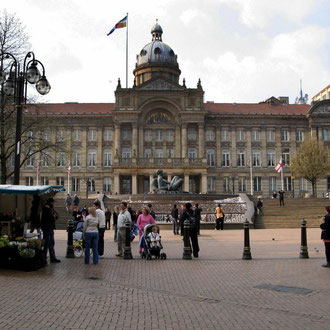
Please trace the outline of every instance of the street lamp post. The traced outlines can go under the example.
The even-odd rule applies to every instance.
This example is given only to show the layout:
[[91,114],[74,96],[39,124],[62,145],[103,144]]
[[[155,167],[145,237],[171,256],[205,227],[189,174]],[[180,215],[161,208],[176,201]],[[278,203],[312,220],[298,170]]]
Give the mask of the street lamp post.
[[[23,104],[26,104],[27,92],[27,84],[35,84],[39,94],[44,95],[48,94],[51,87],[45,75],[45,69],[43,64],[39,60],[35,59],[35,56],[33,52],[28,52],[24,58],[23,67],[22,69],[19,62],[12,53],[1,53],[0,56],[1,60],[0,75],[0,83],[3,87],[3,90],[6,95],[13,98],[16,106],[16,129],[15,148],[15,152],[14,185],[19,185],[20,169],[21,139],[22,129],[22,110]],[[10,70],[7,80],[3,67],[3,62],[9,59],[13,61],[10,66]],[[38,65],[42,66],[42,75],[39,74]]]

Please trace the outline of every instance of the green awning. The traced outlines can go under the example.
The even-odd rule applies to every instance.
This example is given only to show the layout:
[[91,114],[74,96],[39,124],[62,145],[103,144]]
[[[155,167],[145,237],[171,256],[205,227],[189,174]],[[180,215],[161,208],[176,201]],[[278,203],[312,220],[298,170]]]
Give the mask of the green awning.
[[36,195],[40,196],[46,194],[54,192],[56,192],[54,193],[66,191],[65,190],[64,186],[60,185],[35,186],[15,185],[0,185],[0,194],[5,195]]

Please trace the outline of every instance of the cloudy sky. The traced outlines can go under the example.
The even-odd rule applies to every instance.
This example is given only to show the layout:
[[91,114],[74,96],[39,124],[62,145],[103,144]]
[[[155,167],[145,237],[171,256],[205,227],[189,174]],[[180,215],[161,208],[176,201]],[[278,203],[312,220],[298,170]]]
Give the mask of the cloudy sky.
[[187,87],[195,87],[200,77],[205,93],[205,101],[226,102],[259,102],[271,96],[289,96],[292,104],[299,92],[300,79],[303,79],[303,92],[309,94],[310,98],[330,83],[330,18],[330,0],[160,0],[120,0],[1,0],[2,7],[9,13],[16,13],[26,27],[35,56],[45,64],[47,77],[52,85],[51,93],[40,101],[49,102],[114,102],[114,91],[119,77],[125,87],[125,55],[126,29],[118,29],[110,37],[105,36],[116,22],[129,13],[129,42],[128,85],[132,87],[136,56],[144,45],[151,41],[150,30],[157,17],[163,29],[163,41],[172,47],[178,58],[179,65],[182,72],[180,82],[185,77]]

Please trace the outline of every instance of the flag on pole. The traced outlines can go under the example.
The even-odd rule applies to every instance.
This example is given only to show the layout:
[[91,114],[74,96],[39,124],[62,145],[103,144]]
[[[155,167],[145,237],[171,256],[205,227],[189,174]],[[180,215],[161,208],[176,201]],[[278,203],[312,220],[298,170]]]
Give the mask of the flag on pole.
[[114,32],[115,30],[116,29],[126,27],[127,23],[127,16],[128,18],[127,14],[124,18],[117,23],[115,25],[110,31],[107,35],[108,36]]
[[67,169],[68,175],[69,176],[71,176],[71,165],[69,161]]
[[275,166],[275,170],[278,172],[281,172],[283,167],[283,163],[281,158],[280,160],[276,167]]

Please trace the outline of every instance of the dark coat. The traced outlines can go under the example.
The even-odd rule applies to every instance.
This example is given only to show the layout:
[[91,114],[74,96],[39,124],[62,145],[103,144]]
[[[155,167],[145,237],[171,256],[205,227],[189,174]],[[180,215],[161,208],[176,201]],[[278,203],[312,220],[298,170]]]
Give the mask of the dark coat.
[[321,238],[322,239],[330,240],[330,213],[329,213],[325,215],[324,223],[321,224],[320,227],[322,229]]
[[179,215],[178,208],[173,208],[171,212],[171,215],[173,219],[178,219],[178,213]]
[[54,210],[55,209],[47,204],[43,207],[42,211],[41,224],[41,228],[43,232],[48,232],[48,231],[56,229],[55,223],[58,217],[57,212]]
[[199,221],[201,220],[201,215],[202,209],[198,207],[196,208],[195,208],[194,212],[196,220]]

